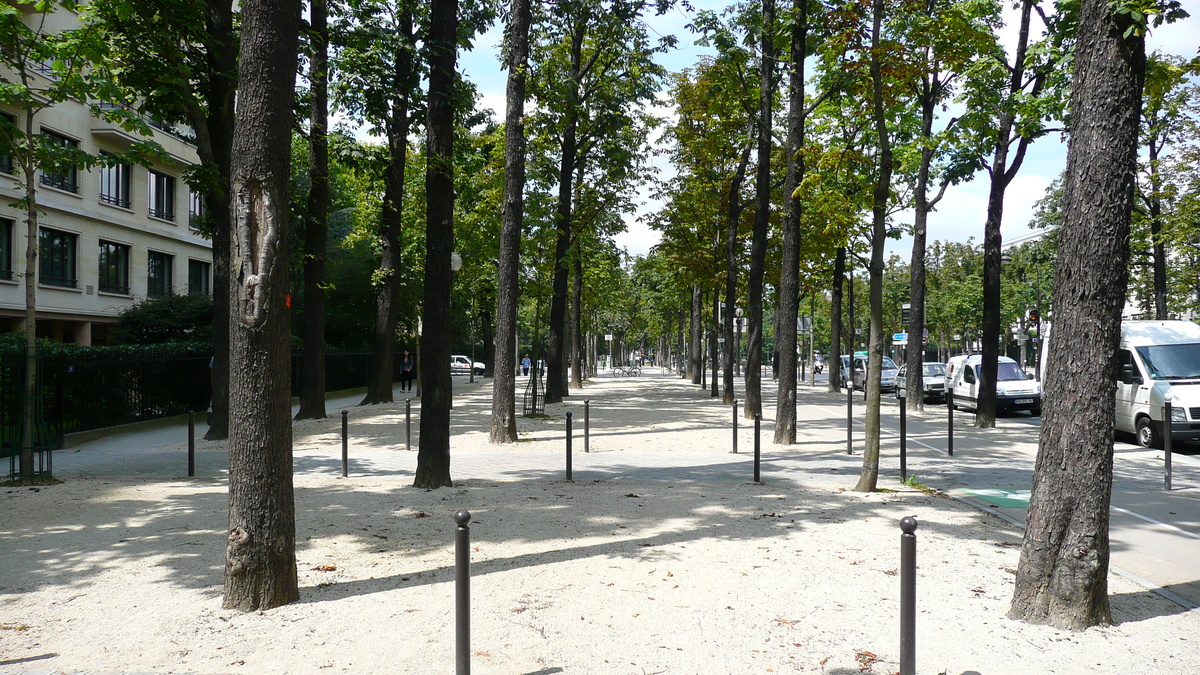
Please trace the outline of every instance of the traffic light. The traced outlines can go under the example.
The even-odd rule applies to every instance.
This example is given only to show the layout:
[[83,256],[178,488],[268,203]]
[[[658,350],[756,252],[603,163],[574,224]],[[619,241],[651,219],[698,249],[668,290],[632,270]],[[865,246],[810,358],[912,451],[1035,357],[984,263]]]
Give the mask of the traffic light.
[[1037,309],[1030,309],[1029,312],[1029,322],[1038,325],[1040,317],[1039,313]]

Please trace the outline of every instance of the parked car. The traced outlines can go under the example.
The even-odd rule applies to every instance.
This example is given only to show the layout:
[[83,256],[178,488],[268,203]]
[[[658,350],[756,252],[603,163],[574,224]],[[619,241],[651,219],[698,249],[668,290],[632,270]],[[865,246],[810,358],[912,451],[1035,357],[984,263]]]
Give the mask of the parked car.
[[[883,356],[881,375],[881,391],[893,391],[896,386],[896,376],[898,369],[894,362],[888,356]],[[852,373],[852,386],[856,389],[865,390],[868,355],[855,355],[854,366]]]
[[[936,362],[923,362],[922,367],[922,374],[920,392],[925,399],[945,399],[945,381],[946,365]],[[900,367],[895,379],[896,385],[895,389],[897,398],[910,395],[908,385],[907,364]],[[917,392],[914,379],[913,395]]]
[[462,355],[451,355],[451,374],[469,374],[473,365],[475,374],[483,374],[485,369],[485,364],[477,361],[473,362],[468,356]]
[[[1003,414],[1018,411],[1028,411],[1034,416],[1041,416],[1041,392],[1039,383],[1031,379],[1012,358],[998,356],[996,398],[997,414]],[[951,357],[947,365],[947,392],[952,398],[952,404],[957,408],[975,410],[977,404],[981,364],[981,355],[961,356]]]

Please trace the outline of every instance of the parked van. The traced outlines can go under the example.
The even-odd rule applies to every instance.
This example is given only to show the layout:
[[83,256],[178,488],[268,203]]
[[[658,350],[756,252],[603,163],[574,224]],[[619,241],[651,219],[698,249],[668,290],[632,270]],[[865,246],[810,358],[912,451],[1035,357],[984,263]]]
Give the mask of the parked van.
[[1167,400],[1172,404],[1172,440],[1200,440],[1200,325],[1190,321],[1127,321],[1122,323],[1116,387],[1116,430],[1135,434],[1138,444],[1149,447],[1160,447],[1163,439],[1163,408]]
[[[1008,357],[999,356],[997,367],[996,398],[997,413],[1001,414],[1019,411],[1028,411],[1034,416],[1041,416],[1041,392],[1039,383],[1029,378],[1016,361]],[[982,355],[977,354],[968,356],[961,355],[953,357],[947,362],[946,387],[951,403],[957,408],[975,410],[977,406]]]

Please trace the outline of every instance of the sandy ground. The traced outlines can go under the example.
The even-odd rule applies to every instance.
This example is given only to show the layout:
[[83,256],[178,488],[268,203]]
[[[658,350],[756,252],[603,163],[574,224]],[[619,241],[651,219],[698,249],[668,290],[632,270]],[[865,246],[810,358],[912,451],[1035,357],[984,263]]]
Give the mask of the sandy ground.
[[[0,673],[116,672],[191,673],[448,673],[454,670],[454,510],[472,511],[472,667],[476,673],[893,673],[899,671],[899,518],[918,518],[917,667],[920,673],[1200,673],[1200,617],[1114,574],[1109,587],[1116,626],[1071,633],[1006,619],[1021,538],[1017,527],[947,497],[881,481],[888,491],[852,493],[859,458],[842,459],[836,427],[814,426],[790,449],[764,443],[771,453],[819,458],[817,463],[753,483],[729,467],[727,410],[679,379],[599,379],[587,389],[593,408],[592,455],[582,455],[576,431],[576,481],[562,478],[564,406],[551,406],[548,420],[520,419],[521,443],[499,448],[486,443],[490,384],[464,385],[456,397],[452,451],[455,487],[428,492],[410,487],[416,451],[405,452],[403,404],[351,408],[354,467],[349,479],[338,476],[338,418],[295,423],[297,548],[302,600],[289,606],[250,614],[221,609],[227,494],[221,443],[200,443],[199,478],[180,477],[178,443],[153,449],[134,464],[87,464],[89,448],[55,458],[67,482],[47,488],[0,488]],[[622,469],[607,473],[588,469],[590,456]],[[570,405],[580,426],[581,401]]]

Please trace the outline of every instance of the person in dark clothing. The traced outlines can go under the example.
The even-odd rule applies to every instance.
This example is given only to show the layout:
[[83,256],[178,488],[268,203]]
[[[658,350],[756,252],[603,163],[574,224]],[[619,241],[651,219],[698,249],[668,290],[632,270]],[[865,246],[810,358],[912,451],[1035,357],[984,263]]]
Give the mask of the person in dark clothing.
[[410,391],[415,377],[415,361],[410,352],[406,350],[401,360],[401,371],[400,378],[402,391]]

